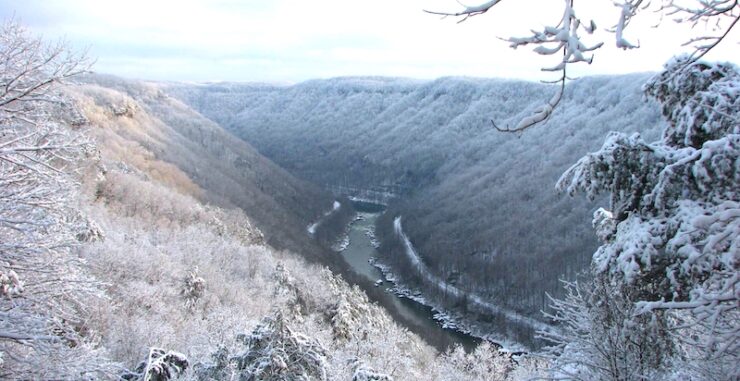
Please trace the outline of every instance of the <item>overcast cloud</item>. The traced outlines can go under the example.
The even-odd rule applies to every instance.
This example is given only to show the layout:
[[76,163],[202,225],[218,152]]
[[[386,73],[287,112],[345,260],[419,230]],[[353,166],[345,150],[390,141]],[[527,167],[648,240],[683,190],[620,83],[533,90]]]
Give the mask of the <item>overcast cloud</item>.
[[[89,47],[91,56],[97,58],[96,71],[143,79],[195,81],[229,80],[236,81],[296,82],[308,79],[353,75],[374,75],[431,78],[453,75],[532,79],[548,79],[538,68],[552,64],[552,59],[537,56],[528,49],[511,50],[499,37],[526,34],[558,19],[562,2],[558,0],[520,0],[503,2],[491,12],[462,23],[423,13],[421,9],[458,10],[462,7],[453,0],[302,0],[139,0],[117,1],[89,0],[0,0],[0,14],[3,19],[15,17],[35,32],[49,38],[65,38],[78,48]],[[658,30],[649,28],[658,18],[647,14],[634,22],[628,36],[641,43],[642,49],[625,52],[613,48],[612,36],[603,32],[594,38],[605,38],[608,46],[597,52],[593,65],[578,65],[573,71],[575,75],[621,73],[658,70],[665,61],[681,49],[681,43],[704,28],[692,31],[666,20]],[[619,15],[610,0],[592,0],[580,4],[580,18],[596,20],[600,27],[609,27]],[[712,53],[710,59],[740,62],[739,32],[735,30],[722,48]],[[468,0],[473,4],[482,0]]]

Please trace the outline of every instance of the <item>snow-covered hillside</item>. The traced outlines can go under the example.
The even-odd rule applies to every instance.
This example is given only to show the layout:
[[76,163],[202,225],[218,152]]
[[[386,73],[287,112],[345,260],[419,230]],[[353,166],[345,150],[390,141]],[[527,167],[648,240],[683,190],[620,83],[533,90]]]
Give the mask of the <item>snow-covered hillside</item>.
[[391,184],[407,191],[385,217],[379,230],[387,257],[404,277],[414,278],[398,249],[403,245],[392,245],[392,218],[403,214],[405,230],[427,264],[441,279],[453,278],[458,287],[533,316],[545,306],[544,292],[559,293],[559,277],[573,275],[587,266],[597,243],[589,225],[592,205],[581,199],[572,199],[555,193],[554,183],[563,171],[585,153],[599,147],[610,130],[640,132],[654,138],[661,122],[656,105],[644,102],[640,89],[650,74],[634,75],[586,78],[571,82],[559,109],[547,123],[522,135],[503,134],[491,128],[491,119],[501,126],[512,124],[542,102],[554,90],[544,85],[511,80],[447,78],[427,82],[386,78],[343,78],[311,81],[291,86],[220,84],[191,86],[173,85],[166,90],[255,146],[259,151],[293,173],[321,185],[363,187]]
[[[305,181],[300,181],[262,156],[250,145],[236,138],[176,99],[169,97],[155,85],[102,75],[96,75],[78,79],[85,85],[74,89],[82,99],[83,110],[105,104],[105,108],[115,107],[122,116],[129,116],[117,125],[106,120],[102,121],[109,128],[96,129],[99,139],[109,140],[117,152],[133,152],[128,160],[151,168],[155,176],[170,185],[177,185],[171,177],[171,167],[178,167],[189,179],[190,187],[199,186],[202,190],[194,195],[202,201],[225,207],[238,207],[248,212],[255,223],[264,232],[267,242],[278,248],[299,251],[311,260],[330,263],[336,259],[326,256],[326,251],[303,238],[305,226],[322,214],[325,207],[332,205],[333,198]],[[157,167],[152,164],[156,160],[167,163],[166,167]],[[146,150],[142,154],[136,150]]]
[[[265,241],[292,234],[292,224],[300,224],[300,242],[310,242],[302,215],[291,210],[292,205],[280,203],[286,192],[300,202],[311,203],[312,190],[245,146],[230,142],[227,134],[186,107],[158,93],[155,86],[112,78],[87,78],[85,83],[67,87],[64,92],[76,109],[75,130],[94,139],[94,153],[79,163],[74,199],[68,200],[86,217],[87,227],[73,253],[88,284],[98,292],[92,297],[60,301],[77,319],[71,323],[80,330],[74,345],[62,345],[44,353],[35,353],[21,342],[3,343],[0,369],[7,378],[32,379],[229,379],[244,378],[388,380],[398,379],[469,380],[520,380],[536,374],[535,360],[513,358],[485,344],[469,355],[458,349],[441,355],[416,335],[398,325],[380,306],[371,303],[359,288],[352,287],[328,269],[304,260],[299,252],[278,251]],[[281,187],[243,189],[259,201],[242,210],[232,206],[241,200],[225,184],[219,189],[207,180],[218,174],[242,180],[247,188],[258,179],[263,168],[274,171],[264,186],[279,180]],[[239,153],[243,159],[214,164],[209,144],[219,144],[222,154]],[[275,229],[266,214],[277,220],[294,219],[270,234],[261,229]],[[246,162],[248,170],[238,171],[231,165]],[[205,137],[197,145],[192,139],[199,132]],[[27,296],[20,290],[15,302],[23,302]],[[189,160],[197,161],[200,172],[192,168]],[[186,115],[194,119],[187,123],[177,117]],[[289,194],[302,189],[301,196]]]

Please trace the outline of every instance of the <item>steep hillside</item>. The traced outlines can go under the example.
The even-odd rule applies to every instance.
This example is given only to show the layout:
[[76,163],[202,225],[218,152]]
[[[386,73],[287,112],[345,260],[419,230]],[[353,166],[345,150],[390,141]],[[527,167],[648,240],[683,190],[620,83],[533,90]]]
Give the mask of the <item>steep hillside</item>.
[[[248,144],[231,145],[228,135],[219,139],[218,128],[205,122],[198,128],[194,121],[181,128],[176,114],[198,117],[177,102],[147,98],[156,89],[134,82],[117,81],[112,86],[100,80],[66,89],[81,112],[74,116],[74,124],[94,138],[98,156],[83,163],[80,175],[82,190],[76,205],[91,221],[78,253],[97,286],[104,288],[104,297],[79,302],[84,312],[82,329],[97,353],[109,362],[82,364],[95,379],[170,379],[181,374],[183,379],[232,379],[278,374],[281,379],[523,380],[534,373],[534,360],[519,359],[519,364],[487,344],[466,355],[461,349],[440,355],[417,336],[396,324],[380,306],[368,302],[367,296],[356,287],[351,287],[327,268],[305,262],[298,253],[278,251],[264,244],[263,233],[250,213],[281,214],[278,218],[299,218],[282,209],[280,195],[260,195],[257,190],[244,189],[273,209],[267,212],[255,210],[266,206],[256,203],[249,208],[207,206],[202,201],[231,197],[229,187],[208,190],[213,177],[187,174],[189,160],[200,159],[197,167],[200,172],[224,173],[245,181],[240,186],[248,187],[253,173],[238,177],[228,162],[212,167],[215,153],[187,139],[188,128],[206,135],[204,143],[245,150],[241,157],[260,176],[263,167],[273,170],[273,180],[284,181],[285,191],[300,190],[299,183],[250,150]],[[59,378],[76,378],[81,374],[53,373]],[[314,201],[306,193],[296,196],[300,202]],[[23,378],[40,377],[29,369]],[[170,115],[168,122],[154,115]],[[263,226],[274,228],[269,219]]]
[[[371,299],[379,303],[400,323],[422,336],[440,350],[450,344],[445,337],[430,335],[425,328],[403,314],[385,292],[363,277],[356,274],[344,262],[343,257],[330,248],[345,231],[345,227],[356,215],[350,203],[342,201],[343,208],[326,219],[323,214],[332,208],[334,200],[328,193],[304,181],[300,181],[259,154],[249,145],[227,133],[223,129],[175,99],[168,97],[160,91],[157,85],[109,77],[94,76],[72,90],[79,106],[92,126],[91,132],[100,143],[108,148],[102,152],[106,170],[122,167],[126,172],[131,165],[146,170],[146,176],[206,203],[230,209],[241,208],[264,236],[266,243],[275,248],[296,253],[312,262],[322,264],[351,283],[360,285]],[[313,234],[309,235],[306,228],[321,218],[322,222]],[[137,194],[141,191],[129,186],[128,191]]]
[[[409,284],[421,286],[410,265],[397,250],[401,247],[390,223],[398,214],[404,216],[404,228],[425,262],[441,279],[498,304],[535,316],[546,304],[545,292],[559,294],[559,277],[572,277],[587,266],[597,242],[590,228],[592,204],[556,194],[554,184],[563,171],[586,152],[597,149],[610,129],[655,135],[661,122],[655,105],[643,101],[640,89],[649,74],[586,78],[571,82],[558,111],[544,125],[521,135],[498,133],[491,126],[491,120],[502,126],[514,123],[548,96],[552,89],[543,85],[519,81],[449,78],[428,82],[378,78],[345,78],[311,81],[292,86],[221,84],[189,86],[172,84],[167,90],[255,146],[261,152],[296,175],[320,185],[368,188],[382,185],[402,192],[377,230],[384,243],[385,258]],[[439,295],[449,307],[466,302]]]
[[[96,128],[92,130],[96,137],[113,152],[135,165],[145,167],[156,180],[177,188],[202,201],[229,208],[237,207],[246,211],[259,229],[263,231],[267,242],[274,247],[299,252],[311,260],[331,265],[337,258],[305,236],[305,227],[332,205],[334,198],[309,183],[300,181],[262,156],[251,146],[243,141],[235,138],[211,121],[203,117],[179,101],[167,96],[154,85],[106,76],[95,75],[82,79],[84,84],[74,90],[82,111]],[[175,175],[174,168],[181,169],[181,175]]]

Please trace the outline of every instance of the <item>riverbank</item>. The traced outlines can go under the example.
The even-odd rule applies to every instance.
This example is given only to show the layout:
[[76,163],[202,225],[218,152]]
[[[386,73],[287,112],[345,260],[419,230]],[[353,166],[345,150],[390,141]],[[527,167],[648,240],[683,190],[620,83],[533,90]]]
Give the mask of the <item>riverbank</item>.
[[393,290],[397,287],[387,279],[380,270],[370,263],[379,254],[376,250],[378,243],[374,235],[375,223],[384,210],[383,206],[370,203],[353,201],[351,205],[356,212],[356,216],[347,224],[346,235],[335,237],[336,241],[348,243],[339,252],[353,274],[351,282],[360,285],[372,300],[385,307],[391,315],[419,335],[430,344],[442,351],[455,346],[462,346],[467,352],[475,349],[481,340],[449,326],[442,326],[434,319],[435,313],[430,307],[409,298],[399,297]]
[[[412,286],[404,281],[405,277],[397,276],[392,266],[380,259],[380,242],[375,233],[377,219],[385,212],[384,206],[359,200],[346,200],[342,203],[335,202],[332,209],[323,214],[325,219],[332,219],[341,214],[345,223],[342,227],[333,223],[333,241],[327,244],[340,254],[352,273],[356,274],[353,283],[361,285],[372,299],[385,307],[395,317],[400,318],[408,326],[413,326],[415,331],[440,350],[456,345],[461,345],[470,351],[482,340],[494,343],[504,351],[514,353],[529,352],[542,346],[537,343],[533,344],[533,331],[553,329],[545,323],[496,306],[476,295],[471,295],[437,277],[428,269],[403,231],[400,217],[393,220],[394,232],[404,249],[398,253],[413,265],[405,269],[425,281],[423,288]],[[465,300],[463,308],[447,308],[435,301],[440,293],[445,297]],[[322,218],[309,227],[327,227]]]
[[394,216],[384,216],[378,228],[382,234],[375,239],[382,243],[379,257],[375,264],[387,277],[392,279],[396,286],[393,292],[402,297],[408,298],[432,308],[434,317],[444,327],[458,330],[479,338],[496,343],[509,352],[529,352],[543,347],[548,344],[538,337],[537,331],[550,331],[556,328],[544,322],[492,303],[489,296],[485,298],[465,291],[456,285],[453,278],[443,279],[429,269],[403,230],[400,217]]
[[460,314],[446,310],[425,298],[421,292],[405,285],[402,282],[391,270],[390,266],[383,264],[377,259],[373,261],[373,265],[382,272],[385,279],[394,285],[388,290],[401,298],[405,298],[428,307],[432,312],[432,317],[442,328],[456,331],[483,340],[490,342],[500,347],[500,350],[514,354],[520,354],[530,352],[532,348],[513,341],[502,335],[498,335],[490,332],[486,332],[474,322],[470,321]]

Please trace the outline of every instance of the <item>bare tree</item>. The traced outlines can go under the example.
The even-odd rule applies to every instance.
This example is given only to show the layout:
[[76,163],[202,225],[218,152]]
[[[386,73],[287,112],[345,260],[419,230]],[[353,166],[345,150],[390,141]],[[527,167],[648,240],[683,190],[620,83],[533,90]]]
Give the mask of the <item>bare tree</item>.
[[[643,87],[646,95],[659,103],[666,122],[660,140],[646,143],[639,134],[610,133],[601,149],[583,157],[563,174],[556,188],[571,195],[582,191],[592,200],[601,192],[610,195],[609,209],[599,209],[594,217],[594,226],[602,244],[592,256],[589,291],[571,283],[565,300],[552,300],[555,313],[549,316],[564,328],[560,333],[542,332],[543,336],[555,343],[549,354],[553,361],[550,379],[619,380],[664,379],[736,380],[740,375],[740,292],[740,205],[738,164],[740,160],[740,92],[740,71],[734,64],[711,64],[698,61],[727,37],[740,18],[740,4],[735,0],[700,0],[689,2],[666,0],[659,3],[657,11],[682,23],[709,24],[719,31],[717,35],[697,37],[687,42],[693,53],[673,59]],[[565,69],[570,63],[591,62],[592,56],[583,55],[601,47],[598,43],[587,48],[576,31],[594,32],[595,22],[586,27],[575,16],[573,0],[565,0],[565,13],[559,24],[525,38],[509,38],[512,47],[532,44],[540,55],[564,54],[557,65],[542,70],[561,70],[560,88],[551,101],[512,128],[495,128],[508,132],[523,131],[546,120],[560,100],[567,77]],[[616,4],[621,12],[613,29],[619,49],[639,48],[625,37],[625,31],[635,16],[651,8],[651,1],[627,0]],[[494,1],[447,15],[466,18],[487,12],[501,1]]]
[[95,372],[95,353],[80,335],[84,327],[86,299],[100,291],[86,275],[79,259],[72,252],[79,236],[84,237],[85,220],[74,207],[76,184],[70,175],[76,162],[91,148],[89,142],[80,131],[76,131],[62,123],[71,116],[68,104],[58,91],[58,85],[66,79],[87,71],[91,63],[85,54],[72,53],[63,41],[51,45],[31,36],[15,21],[6,21],[0,27],[0,356],[0,377],[29,378],[87,377]]
[[672,339],[666,328],[666,319],[645,315],[635,318],[634,295],[624,292],[604,278],[598,278],[584,285],[577,282],[565,282],[566,295],[564,299],[550,299],[554,313],[545,315],[558,324],[559,329],[540,332],[552,345],[544,349],[540,355],[551,361],[546,379],[559,379],[584,381],[597,380],[622,380],[665,379],[674,371],[671,357],[675,351]]
[[[553,96],[543,105],[537,108],[529,115],[523,118],[515,126],[499,126],[492,120],[493,128],[503,132],[520,132],[546,121],[561,101],[565,85],[568,79],[567,68],[569,64],[583,63],[590,64],[593,60],[593,52],[603,46],[603,42],[588,43],[584,41],[584,35],[591,35],[597,28],[595,21],[591,20],[585,24],[576,14],[575,0],[563,0],[564,4],[562,15],[557,23],[546,27],[540,31],[533,30],[531,36],[502,38],[514,49],[527,45],[533,45],[535,53],[548,56],[559,56],[553,66],[541,68],[545,71],[559,73],[556,79],[546,82],[558,84],[558,88]],[[645,0],[622,0],[613,3],[620,10],[616,23],[608,30],[614,33],[616,47],[624,49],[640,48],[625,37],[625,33],[632,19],[642,12],[653,10],[680,23],[687,23],[693,26],[701,23],[709,25],[718,31],[716,35],[706,35],[694,38],[685,43],[693,48],[689,64],[701,58],[726,38],[740,18],[740,3],[736,0],[696,0],[688,2],[694,6],[686,6],[685,2],[670,0],[655,1]],[[447,12],[425,11],[432,14],[459,18],[460,23],[472,17],[486,13],[504,0],[492,0],[480,5],[466,7],[460,12]]]

